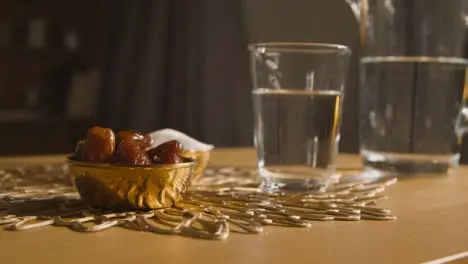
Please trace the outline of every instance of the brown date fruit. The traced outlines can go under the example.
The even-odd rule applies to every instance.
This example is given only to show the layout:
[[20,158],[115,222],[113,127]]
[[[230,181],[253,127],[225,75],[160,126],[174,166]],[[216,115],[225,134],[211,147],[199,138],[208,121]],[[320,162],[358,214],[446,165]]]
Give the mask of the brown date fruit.
[[136,131],[131,130],[127,130],[125,131],[121,131],[116,134],[116,146],[119,146],[122,141],[134,141],[141,145],[141,147],[145,149],[149,148],[152,143],[152,140],[150,136]]
[[103,162],[110,161],[114,153],[115,143],[115,137],[114,133],[111,129],[95,126],[88,130],[82,149],[82,159],[86,161],[97,162]]
[[121,163],[139,165],[148,165],[152,164],[152,163],[148,155],[145,151],[143,147],[137,142],[133,141],[121,141],[116,152],[115,157],[116,161]]
[[184,161],[183,160],[179,155],[183,149],[181,145],[178,141],[174,140],[172,140],[164,143],[152,149],[148,150],[148,154],[156,163],[169,164],[174,164],[181,163]]

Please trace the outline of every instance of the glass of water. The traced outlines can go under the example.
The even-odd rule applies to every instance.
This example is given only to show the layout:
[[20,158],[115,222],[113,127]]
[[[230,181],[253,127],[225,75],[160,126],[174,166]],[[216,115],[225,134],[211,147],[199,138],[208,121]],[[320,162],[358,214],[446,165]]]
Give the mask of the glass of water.
[[257,152],[259,172],[263,188],[298,191],[318,189],[328,185],[334,172],[340,134],[340,128],[344,86],[350,54],[350,49],[341,45],[310,43],[260,43],[249,45],[253,81],[254,129],[254,140]]
[[466,82],[465,78],[468,62],[465,58],[467,25],[466,12],[468,8],[468,0],[451,0],[417,1],[395,0],[390,1],[368,0],[360,9],[361,36],[364,55],[361,61],[361,103],[360,118],[361,152],[365,168],[364,176],[378,177],[388,175],[396,175],[400,177],[412,177],[420,175],[448,175],[459,165],[461,139],[465,129],[465,99],[463,95]]

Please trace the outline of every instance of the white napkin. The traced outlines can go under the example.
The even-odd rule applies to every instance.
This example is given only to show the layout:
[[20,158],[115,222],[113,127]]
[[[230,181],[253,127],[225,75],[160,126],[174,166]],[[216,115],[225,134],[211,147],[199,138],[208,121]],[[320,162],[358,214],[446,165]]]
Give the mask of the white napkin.
[[201,142],[179,131],[172,129],[167,128],[148,133],[153,140],[152,147],[155,147],[165,142],[172,140],[178,140],[185,150],[199,150],[204,151],[211,150],[215,147],[212,145]]

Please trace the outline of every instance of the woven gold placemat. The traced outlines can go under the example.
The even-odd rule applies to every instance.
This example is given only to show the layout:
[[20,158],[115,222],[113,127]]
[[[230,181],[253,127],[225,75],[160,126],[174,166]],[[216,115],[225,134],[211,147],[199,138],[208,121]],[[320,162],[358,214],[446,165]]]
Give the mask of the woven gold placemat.
[[395,178],[382,179],[378,181],[338,182],[326,190],[304,193],[265,192],[256,187],[256,170],[251,168],[226,167],[208,168],[202,178],[193,184],[183,199],[173,208],[141,212],[114,213],[90,208],[83,204],[72,184],[65,164],[50,164],[37,166],[25,166],[0,171],[0,225],[5,230],[18,231],[50,226],[62,226],[78,232],[96,232],[115,227],[121,227],[133,230],[165,234],[172,234],[209,239],[226,239],[231,232],[247,234],[261,233],[266,225],[307,228],[313,226],[314,221],[396,220],[390,211],[376,206],[379,201],[387,198],[384,193],[386,187],[396,182]]

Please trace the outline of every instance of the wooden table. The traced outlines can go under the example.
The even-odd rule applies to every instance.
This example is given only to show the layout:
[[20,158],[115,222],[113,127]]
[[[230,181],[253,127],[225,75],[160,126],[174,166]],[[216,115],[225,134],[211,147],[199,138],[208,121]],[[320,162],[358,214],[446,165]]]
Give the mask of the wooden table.
[[[400,218],[394,221],[330,222],[316,222],[310,229],[275,227],[267,227],[265,233],[258,235],[246,235],[232,234],[226,241],[208,241],[175,236],[169,236],[138,232],[117,228],[98,233],[86,234],[73,232],[64,228],[46,227],[41,229],[21,232],[0,231],[0,263],[142,263],[331,263],[420,263],[468,251],[468,167],[462,167],[453,177],[416,179],[401,181],[386,191],[391,198],[381,205],[392,210]],[[221,149],[214,152],[211,163],[215,165],[254,165],[255,157],[252,149]],[[9,166],[20,163],[37,163],[61,160],[62,156],[0,159],[0,166]],[[339,164],[355,166],[359,164],[359,157],[352,155],[341,155]]]

